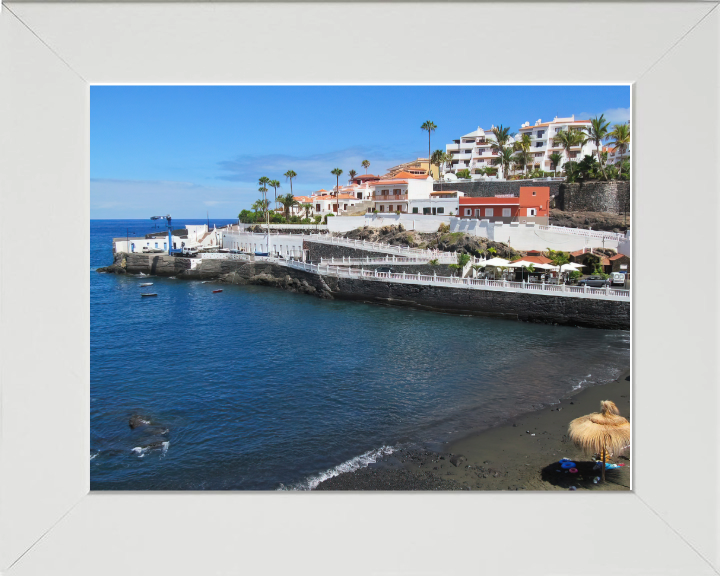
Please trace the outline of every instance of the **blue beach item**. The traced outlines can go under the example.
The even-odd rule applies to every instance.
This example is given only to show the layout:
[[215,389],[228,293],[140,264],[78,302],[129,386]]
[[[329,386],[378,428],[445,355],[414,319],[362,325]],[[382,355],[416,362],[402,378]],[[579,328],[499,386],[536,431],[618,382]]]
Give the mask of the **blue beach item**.
[[576,466],[577,465],[573,462],[569,461],[565,461],[561,463],[561,468],[566,469],[575,468]]

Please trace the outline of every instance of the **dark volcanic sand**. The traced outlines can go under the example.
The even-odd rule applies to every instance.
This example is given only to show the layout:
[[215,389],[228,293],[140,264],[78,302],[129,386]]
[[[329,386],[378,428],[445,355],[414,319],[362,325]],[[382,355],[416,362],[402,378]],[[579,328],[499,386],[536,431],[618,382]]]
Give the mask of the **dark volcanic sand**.
[[[578,490],[630,490],[630,451],[612,461],[625,466],[607,472],[605,483],[594,484],[592,479],[599,475],[599,470],[594,471],[592,459],[581,452],[567,438],[567,426],[572,419],[600,410],[600,400],[611,400],[616,403],[622,416],[630,420],[630,384],[628,371],[615,382],[586,389],[554,406],[523,415],[505,424],[448,444],[446,453],[417,450],[400,450],[370,466],[352,473],[341,474],[318,485],[317,490],[564,490],[574,485]],[[557,463],[561,457],[569,458],[578,464],[578,474],[572,474],[562,471]]]

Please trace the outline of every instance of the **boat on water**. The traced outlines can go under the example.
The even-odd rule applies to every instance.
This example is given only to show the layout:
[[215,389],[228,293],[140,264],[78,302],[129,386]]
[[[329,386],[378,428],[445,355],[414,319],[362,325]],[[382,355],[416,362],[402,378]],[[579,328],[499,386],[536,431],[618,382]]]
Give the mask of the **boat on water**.
[[157,293],[143,293],[142,292],[141,297],[153,297],[157,296]]
[[215,293],[219,293],[223,291],[222,289],[217,289],[219,290],[214,290],[211,292]]
[[139,285],[141,286],[139,287],[146,287],[151,286],[154,284],[152,283],[143,283]]

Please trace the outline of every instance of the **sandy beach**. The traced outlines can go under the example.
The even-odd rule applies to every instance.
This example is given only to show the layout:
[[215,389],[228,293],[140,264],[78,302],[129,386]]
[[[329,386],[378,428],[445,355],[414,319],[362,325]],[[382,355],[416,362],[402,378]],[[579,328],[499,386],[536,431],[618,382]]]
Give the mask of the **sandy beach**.
[[[323,490],[568,490],[574,487],[578,490],[630,490],[630,451],[612,461],[623,466],[607,471],[605,483],[594,483],[600,471],[593,469],[592,459],[581,452],[566,438],[569,421],[586,414],[599,411],[601,400],[612,400],[618,407],[622,416],[630,420],[630,378],[628,369],[614,382],[585,389],[558,404],[525,414],[497,427],[449,443],[444,451],[401,450],[370,466],[352,473],[342,474],[321,483],[316,489]],[[570,473],[560,469],[558,462],[563,456],[577,463],[578,473]]]

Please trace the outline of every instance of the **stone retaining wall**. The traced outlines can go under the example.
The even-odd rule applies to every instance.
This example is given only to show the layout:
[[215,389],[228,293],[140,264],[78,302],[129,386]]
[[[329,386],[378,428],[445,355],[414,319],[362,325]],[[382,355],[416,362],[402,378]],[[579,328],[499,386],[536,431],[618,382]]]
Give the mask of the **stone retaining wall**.
[[556,201],[556,205],[560,210],[571,211],[604,212],[616,214],[622,214],[630,211],[630,181],[614,180],[612,181],[596,181],[577,183],[563,183],[560,187]]
[[364,258],[369,257],[384,258],[389,255],[386,253],[340,245],[328,244],[305,240],[303,243],[303,249],[308,251],[308,261],[312,263],[319,264],[322,258],[328,259],[333,258],[339,259],[346,258]]
[[541,187],[550,187],[550,198],[558,195],[561,181],[538,182],[522,181],[490,181],[454,182],[434,183],[433,187],[434,191],[447,190],[458,190],[465,193],[467,197],[493,197],[499,194],[510,194],[519,195],[520,187],[534,186]]

